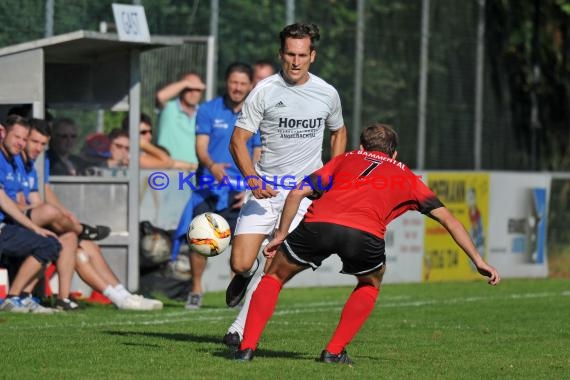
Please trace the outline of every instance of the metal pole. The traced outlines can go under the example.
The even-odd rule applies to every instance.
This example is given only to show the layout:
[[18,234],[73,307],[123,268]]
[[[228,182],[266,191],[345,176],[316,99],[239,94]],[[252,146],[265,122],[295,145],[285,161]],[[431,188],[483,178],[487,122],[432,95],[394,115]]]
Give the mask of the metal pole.
[[361,124],[362,104],[362,84],[363,70],[364,48],[365,20],[365,0],[358,0],[357,5],[356,45],[356,49],[354,69],[355,70],[354,79],[353,117],[352,134],[352,149],[358,149],[359,145],[359,137],[362,126]]
[[485,52],[484,47],[485,25],[485,8],[486,0],[479,0],[479,13],[477,33],[477,49],[476,66],[475,89],[475,104],[474,127],[474,166],[475,170],[481,170],[482,166],[482,135],[483,127],[482,125],[483,117],[484,63]]
[[218,54],[218,46],[219,8],[219,0],[211,0],[210,5],[211,10],[210,25],[210,36],[214,36],[213,62],[212,91],[216,92],[217,80]]
[[209,36],[207,42],[207,61],[206,84],[207,88],[206,89],[205,100],[210,100],[214,97],[215,91],[216,69],[217,56],[215,53],[216,40],[214,36]]
[[[129,237],[127,260],[127,286],[129,290],[133,291],[138,289],[139,285],[139,187],[140,180],[139,165],[139,142],[138,138],[133,138],[130,142],[128,177],[128,225],[127,225]],[[128,100],[129,98],[129,132],[130,136],[138,136],[139,132],[140,114],[141,110],[140,103],[141,92],[140,61],[140,53],[137,49],[130,52],[130,82]]]
[[295,0],[286,0],[286,25],[294,24],[295,20]]
[[44,35],[45,37],[49,37],[53,35],[54,21],[54,0],[46,0],[45,7],[45,28]]
[[417,158],[416,169],[420,170],[424,169],[425,163],[425,151],[426,129],[426,115],[427,91],[429,44],[429,16],[430,4],[429,0],[422,0],[422,14],[421,37],[420,74],[418,109],[418,115]]

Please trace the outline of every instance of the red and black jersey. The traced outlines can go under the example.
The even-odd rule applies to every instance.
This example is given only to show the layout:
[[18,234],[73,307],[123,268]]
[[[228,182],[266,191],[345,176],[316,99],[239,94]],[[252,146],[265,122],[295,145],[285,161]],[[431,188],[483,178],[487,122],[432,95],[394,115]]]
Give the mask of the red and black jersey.
[[355,228],[383,238],[388,224],[394,219],[408,210],[416,210],[424,214],[443,205],[433,192],[410,170],[402,163],[390,158],[385,153],[358,150],[346,153],[336,157],[310,176],[310,186],[314,189],[317,196],[322,195],[313,201],[305,216],[305,222],[326,222]]

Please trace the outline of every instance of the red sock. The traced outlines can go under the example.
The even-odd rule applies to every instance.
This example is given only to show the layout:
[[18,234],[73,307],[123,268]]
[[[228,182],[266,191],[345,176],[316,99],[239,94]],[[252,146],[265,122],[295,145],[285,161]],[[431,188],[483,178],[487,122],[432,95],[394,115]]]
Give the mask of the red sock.
[[244,336],[240,346],[241,350],[249,348],[255,350],[262,333],[268,321],[271,317],[274,311],[282,285],[276,278],[264,274],[257,288],[254,292],[251,299],[248,312],[244,330]]
[[358,285],[352,293],[344,306],[339,323],[331,339],[326,348],[327,351],[333,354],[339,354],[353,338],[367,319],[374,307],[379,291],[379,289],[371,285]]

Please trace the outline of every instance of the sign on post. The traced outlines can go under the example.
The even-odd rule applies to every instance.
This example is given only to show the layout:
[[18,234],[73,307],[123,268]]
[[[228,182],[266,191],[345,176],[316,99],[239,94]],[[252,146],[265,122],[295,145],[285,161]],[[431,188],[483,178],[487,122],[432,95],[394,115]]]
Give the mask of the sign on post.
[[121,41],[140,42],[150,42],[150,35],[146,17],[143,6],[137,5],[113,4],[112,5],[115,22],[117,28],[119,40]]

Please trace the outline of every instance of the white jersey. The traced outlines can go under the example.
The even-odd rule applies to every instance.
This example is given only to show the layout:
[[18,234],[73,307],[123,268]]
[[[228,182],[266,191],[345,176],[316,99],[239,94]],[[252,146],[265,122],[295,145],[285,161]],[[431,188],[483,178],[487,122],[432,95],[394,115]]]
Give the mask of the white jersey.
[[283,184],[284,179],[287,184],[294,178],[298,181],[323,166],[321,155],[325,127],[332,131],[340,129],[344,124],[340,99],[336,89],[317,76],[309,74],[309,80],[301,85],[289,85],[279,73],[266,78],[256,86],[245,100],[241,113],[237,121],[236,126],[254,133],[260,130],[262,145],[262,155],[256,166],[257,173],[271,183]]

